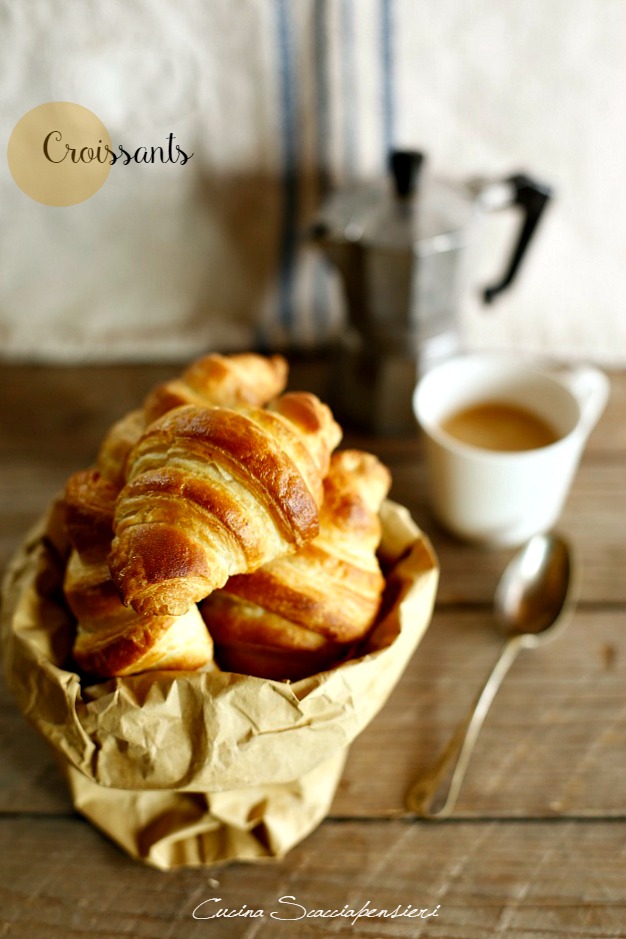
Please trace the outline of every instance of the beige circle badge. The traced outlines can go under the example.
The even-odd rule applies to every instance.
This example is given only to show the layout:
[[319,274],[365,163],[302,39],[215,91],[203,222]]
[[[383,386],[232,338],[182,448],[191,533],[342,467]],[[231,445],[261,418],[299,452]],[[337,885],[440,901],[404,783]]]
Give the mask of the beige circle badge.
[[110,170],[112,149],[111,139],[104,125],[95,114],[83,106],[69,102],[49,102],[38,106],[26,113],[15,127],[9,140],[7,153],[9,167],[15,183],[32,199],[49,206],[69,206],[83,202],[96,193],[106,181]]

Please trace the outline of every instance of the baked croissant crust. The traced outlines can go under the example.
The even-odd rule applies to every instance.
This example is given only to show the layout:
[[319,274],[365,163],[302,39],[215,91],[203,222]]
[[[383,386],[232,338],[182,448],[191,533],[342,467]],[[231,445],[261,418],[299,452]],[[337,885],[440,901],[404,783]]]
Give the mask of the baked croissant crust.
[[190,670],[213,664],[213,642],[197,607],[192,605],[184,616],[142,616],[123,605],[105,562],[85,562],[75,550],[70,556],[65,575],[64,590],[67,602],[77,621],[77,630],[73,648],[73,656],[76,664],[82,672],[95,678],[122,676],[155,669],[170,669]]
[[66,484],[63,501],[65,526],[71,545],[85,561],[103,561],[108,553],[113,535],[113,516],[115,503],[119,490],[118,484],[105,478],[97,469],[92,468],[72,473]]
[[212,642],[196,606],[192,604],[183,616],[140,614],[123,604],[106,560],[112,545],[114,510],[117,498],[126,481],[129,457],[135,445],[155,417],[183,404],[244,406],[248,403],[262,405],[282,391],[287,379],[287,362],[281,355],[266,357],[252,353],[229,355],[206,355],[190,365],[179,378],[155,387],[147,397],[142,408],[130,412],[109,429],[99,449],[95,466],[72,475],[66,485],[64,500],[65,525],[73,550],[66,574],[65,587],[67,601],[78,622],[73,657],[82,671],[96,677],[123,675],[156,668],[195,669],[212,661]]
[[186,404],[215,405],[231,407],[248,406],[263,406],[283,391],[287,382],[288,366],[286,360],[280,355],[265,356],[254,353],[242,353],[227,355],[213,353],[202,357],[192,363],[176,378],[156,385],[146,396],[142,408],[132,411],[114,424],[105,437],[98,454],[96,465],[102,476],[121,487],[125,481],[127,460],[133,446],[150,423],[170,410]]
[[118,490],[122,488],[126,478],[127,460],[133,447],[145,429],[146,423],[145,412],[141,409],[137,409],[130,412],[114,423],[105,436],[97,454],[96,467],[98,473]]
[[145,399],[143,407],[130,412],[113,424],[101,443],[94,467],[76,472],[67,482],[65,494],[66,518],[70,540],[83,556],[98,557],[105,541],[107,552],[112,536],[113,508],[116,497],[126,481],[128,459],[133,448],[149,424],[159,416],[176,407],[190,403],[235,407],[249,404],[261,407],[280,393],[286,384],[288,367],[285,359],[280,354],[267,357],[253,352],[229,355],[209,354],[195,361],[183,371],[179,378],[155,386]]
[[144,400],[144,411],[146,422],[151,422],[173,408],[188,404],[207,404],[230,407],[249,406],[262,406],[281,393],[286,385],[288,368],[286,360],[280,354],[266,357],[253,353],[241,353],[229,355],[211,354],[196,360],[176,379],[157,385]]
[[151,424],[138,441],[128,459],[128,480],[116,500],[109,567],[124,602],[140,613],[179,615],[224,583],[233,574],[252,571],[271,559],[294,551],[318,535],[324,476],[328,470],[330,454],[341,438],[341,431],[327,406],[309,392],[283,394],[269,408],[231,408],[194,405],[179,406]]
[[320,531],[317,538],[294,554],[274,560],[252,573],[232,576],[223,588],[214,592],[201,603],[200,608],[215,642],[217,660],[224,669],[275,679],[296,679],[330,666],[349,653],[354,642],[362,638],[372,626],[380,605],[384,582],[376,554],[382,533],[378,512],[390,486],[390,473],[374,455],[355,450],[344,450],[333,455],[328,476],[324,482],[324,501],[320,515]]

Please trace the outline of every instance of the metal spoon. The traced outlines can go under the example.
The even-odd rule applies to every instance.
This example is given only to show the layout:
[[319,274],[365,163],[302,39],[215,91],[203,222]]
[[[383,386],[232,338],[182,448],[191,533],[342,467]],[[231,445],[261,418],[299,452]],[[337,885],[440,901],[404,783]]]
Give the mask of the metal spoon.
[[448,746],[432,769],[411,788],[406,799],[407,809],[426,818],[444,818],[450,815],[457,800],[470,758],[486,715],[499,687],[520,650],[534,648],[554,637],[567,621],[565,613],[573,607],[573,565],[571,552],[566,542],[557,534],[535,535],[509,562],[498,584],[494,597],[494,614],[497,626],[509,637],[468,715],[459,726]]

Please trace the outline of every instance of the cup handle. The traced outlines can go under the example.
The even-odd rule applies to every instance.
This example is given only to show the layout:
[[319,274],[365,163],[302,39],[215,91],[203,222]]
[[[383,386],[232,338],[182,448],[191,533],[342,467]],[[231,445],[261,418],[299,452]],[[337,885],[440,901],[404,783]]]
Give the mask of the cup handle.
[[584,365],[568,370],[558,372],[558,379],[574,396],[578,400],[581,410],[581,429],[585,436],[589,435],[603,412],[609,397],[610,385],[609,380],[605,373],[598,369],[591,366]]

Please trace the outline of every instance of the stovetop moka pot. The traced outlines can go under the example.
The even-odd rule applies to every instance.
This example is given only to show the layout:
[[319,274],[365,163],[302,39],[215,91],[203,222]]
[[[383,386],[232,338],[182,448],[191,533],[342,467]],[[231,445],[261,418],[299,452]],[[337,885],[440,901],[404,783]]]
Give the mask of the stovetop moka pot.
[[416,428],[410,400],[417,380],[428,368],[459,350],[459,304],[466,277],[467,250],[475,236],[476,222],[484,212],[516,205],[521,211],[521,225],[508,266],[501,280],[483,290],[483,302],[490,303],[511,284],[551,194],[549,187],[520,173],[498,182],[475,180],[460,184],[422,178],[423,154],[415,151],[393,151],[390,156],[390,179],[335,190],[322,206],[308,234],[339,272],[346,301],[348,322],[337,352],[330,396],[337,414],[370,430],[385,434],[404,433]]

